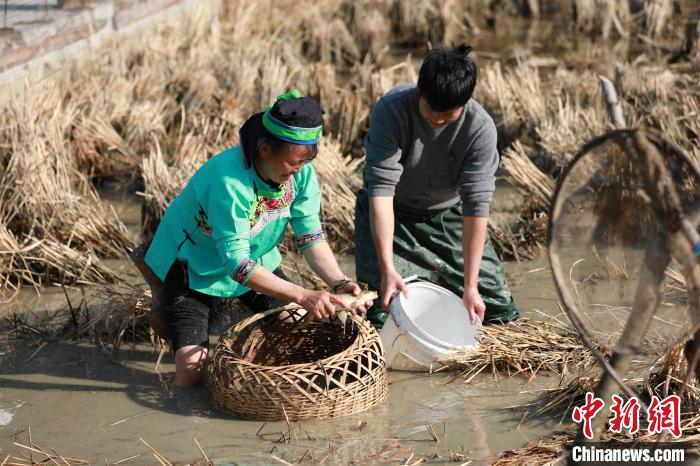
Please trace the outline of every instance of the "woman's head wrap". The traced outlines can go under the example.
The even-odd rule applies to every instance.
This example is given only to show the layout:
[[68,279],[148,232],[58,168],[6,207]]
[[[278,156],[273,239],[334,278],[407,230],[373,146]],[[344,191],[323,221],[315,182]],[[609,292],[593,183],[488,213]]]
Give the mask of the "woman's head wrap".
[[316,144],[322,132],[323,110],[317,102],[310,98],[301,96],[296,89],[279,96],[275,103],[265,111],[254,115],[248,119],[240,129],[241,146],[246,156],[249,160],[262,142],[270,135],[276,138],[290,143],[307,145]]
[[266,130],[276,138],[289,142],[299,144],[316,144],[321,134],[323,119],[323,109],[311,98],[301,97],[299,91],[295,89],[289,92],[279,96],[276,102],[264,112],[262,121]]

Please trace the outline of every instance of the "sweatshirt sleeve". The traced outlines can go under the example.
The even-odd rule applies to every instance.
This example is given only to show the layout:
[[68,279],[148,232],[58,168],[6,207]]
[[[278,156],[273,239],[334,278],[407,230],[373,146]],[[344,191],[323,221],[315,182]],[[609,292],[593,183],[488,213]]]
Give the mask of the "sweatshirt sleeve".
[[248,209],[241,193],[236,190],[237,182],[231,177],[222,177],[217,179],[210,188],[208,207],[208,222],[212,229],[212,236],[226,272],[237,282],[245,284],[260,264],[250,257],[250,225]]
[[319,218],[321,194],[315,170],[312,164],[308,163],[303,168],[298,178],[295,179],[295,188],[297,191],[291,206],[291,226],[294,233],[294,239],[300,251],[302,251],[320,242],[326,242],[325,234]]
[[364,172],[365,183],[370,197],[387,196],[393,196],[396,186],[400,179],[403,168],[399,162],[402,154],[399,144],[400,139],[399,122],[396,115],[384,99],[379,99],[371,115],[369,131],[365,139],[366,161]]
[[499,155],[497,149],[497,134],[495,124],[489,118],[476,132],[465,157],[462,169],[459,192],[463,205],[463,216],[476,217],[489,217],[489,207],[495,188],[495,173],[499,164]]

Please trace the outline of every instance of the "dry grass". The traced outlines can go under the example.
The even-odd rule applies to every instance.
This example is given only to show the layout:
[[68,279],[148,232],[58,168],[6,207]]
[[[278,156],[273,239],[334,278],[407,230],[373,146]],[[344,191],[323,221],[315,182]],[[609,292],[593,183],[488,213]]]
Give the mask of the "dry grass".
[[36,346],[40,346],[62,341],[89,341],[112,353],[117,353],[124,341],[139,342],[150,342],[155,349],[163,350],[164,342],[154,335],[148,324],[147,315],[152,306],[150,292],[145,292],[139,287],[103,285],[82,291],[78,297],[66,290],[66,304],[61,308],[54,311],[44,311],[35,313],[17,312],[9,312],[3,316],[3,323],[0,327],[0,340],[24,340]]
[[114,275],[101,264],[96,257],[119,256],[133,241],[113,210],[101,204],[96,191],[86,175],[80,171],[71,142],[71,126],[78,111],[74,102],[65,102],[56,83],[42,84],[30,98],[16,98],[0,116],[0,127],[6,128],[2,135],[6,142],[5,163],[0,182],[0,216],[3,226],[3,242],[16,249],[2,249],[2,255],[9,258],[0,269],[0,282],[5,290],[15,289],[24,282],[39,287],[55,282],[85,282],[114,279]]
[[589,368],[596,362],[593,356],[572,328],[563,324],[538,321],[526,318],[503,325],[483,326],[479,347],[474,350],[450,355],[441,361],[446,370],[461,371],[466,378],[488,368],[497,379],[501,373],[508,376],[521,375],[529,380],[539,373],[558,374],[563,380],[568,374]]
[[[0,266],[0,287],[11,294],[24,283],[39,287],[55,281],[66,283],[115,281],[98,259],[119,256],[135,241],[115,215],[103,206],[94,187],[106,180],[116,180],[144,193],[144,231],[152,231],[169,201],[204,160],[238,142],[238,129],[248,115],[265,107],[279,94],[292,86],[319,99],[326,110],[331,163],[319,162],[319,178],[338,181],[328,191],[341,196],[339,213],[324,206],[324,220],[335,248],[351,250],[351,192],[358,184],[356,164],[347,162],[347,156],[360,157],[372,107],[378,98],[397,83],[416,81],[416,68],[409,55],[402,63],[386,52],[391,46],[462,41],[502,15],[532,15],[519,1],[493,2],[460,0],[416,2],[385,0],[302,2],[264,0],[259,2],[224,2],[220,12],[201,11],[184,22],[159,24],[136,43],[120,41],[51,79],[28,87],[24,96],[11,102],[0,113],[0,240],[2,256],[11,258]],[[491,226],[501,250],[523,248],[522,258],[541,241],[542,226],[547,224],[541,210],[552,182],[533,183],[555,178],[582,142],[603,131],[607,117],[599,97],[595,72],[561,67],[546,77],[533,65],[504,67],[499,64],[482,67],[477,97],[495,117],[503,146],[520,141],[503,154],[509,177],[538,202],[524,210],[518,225]],[[700,145],[690,136],[699,134],[698,103],[692,80],[665,69],[653,70],[642,63],[620,67],[627,121],[659,127],[693,154],[700,154]],[[630,32],[646,26],[649,35],[663,35],[673,30],[663,9],[657,11],[650,7],[631,20]],[[619,12],[623,2],[616,2],[617,17],[625,28],[627,18]],[[660,25],[643,21],[651,13]],[[546,192],[530,192],[535,184]]]
[[[11,438],[16,451],[12,453],[3,453],[0,457],[0,466],[34,466],[50,464],[73,466],[94,464],[92,460],[85,460],[61,454],[55,449],[39,445],[32,437],[31,426],[26,429],[13,433]],[[160,452],[142,438],[138,438],[144,448],[144,454],[137,454],[113,461],[107,457],[103,458],[105,464],[121,464],[135,460],[141,463],[160,464],[164,466],[173,466],[171,462]],[[195,466],[214,466],[209,456],[196,437],[192,437],[193,443],[192,449],[194,454],[202,457],[185,463]],[[152,455],[156,462],[149,459]]]
[[558,464],[557,460],[566,456],[566,447],[571,445],[575,437],[575,432],[569,431],[556,433],[548,437],[544,437],[531,442],[521,448],[504,452],[491,459],[488,463],[493,466],[545,465]]
[[327,237],[336,252],[352,252],[354,248],[354,222],[355,194],[360,188],[362,183],[359,171],[361,160],[345,158],[341,154],[340,143],[325,137],[320,143],[318,149],[319,153],[314,162],[318,175],[319,183],[323,186],[321,212]]
[[[521,189],[530,201],[524,203],[519,222],[511,227],[519,251],[543,244],[547,218],[541,218],[548,208],[556,180],[566,165],[583,144],[606,131],[608,116],[599,90],[597,73],[593,71],[570,70],[560,66],[544,79],[533,66],[525,64],[505,69],[498,63],[485,67],[477,92],[477,98],[494,117],[499,131],[499,143],[507,146],[502,152],[502,166],[508,180]],[[677,144],[697,159],[700,153],[698,113],[699,109],[698,89],[692,75],[678,73],[666,66],[651,66],[642,64],[617,64],[616,73],[625,117],[630,128],[643,126],[659,129],[665,137]],[[527,225],[535,219],[544,220],[545,228],[528,229]]]
[[501,166],[505,173],[514,184],[522,189],[529,190],[532,196],[533,203],[539,208],[543,210],[548,209],[554,193],[555,187],[555,182],[550,175],[542,171],[535,165],[527,154],[524,146],[518,140],[510,147],[504,151],[502,155]]

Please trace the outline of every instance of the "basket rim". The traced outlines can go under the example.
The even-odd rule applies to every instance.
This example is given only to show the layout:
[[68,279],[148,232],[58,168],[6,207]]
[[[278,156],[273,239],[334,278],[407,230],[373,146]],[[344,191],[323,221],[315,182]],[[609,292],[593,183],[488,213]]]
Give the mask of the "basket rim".
[[[361,335],[360,332],[349,346],[340,352],[316,361],[278,366],[263,365],[250,362],[235,356],[226,356],[231,363],[248,366],[250,368],[274,371],[279,370],[284,370],[297,369],[321,365],[323,367],[326,362],[331,363],[335,362],[334,359],[364,347],[358,341]],[[224,338],[234,332],[238,333],[248,326],[269,315],[286,310],[297,309],[301,307],[287,307],[286,307],[256,314],[232,327],[220,336],[213,350],[213,359],[217,358],[217,349],[219,345],[223,345]],[[360,331],[364,328],[364,322],[370,323],[369,321],[355,315],[349,314],[348,316],[357,326]],[[369,323],[369,330],[365,333],[370,336],[374,328]],[[381,339],[375,329],[376,337],[382,350]]]

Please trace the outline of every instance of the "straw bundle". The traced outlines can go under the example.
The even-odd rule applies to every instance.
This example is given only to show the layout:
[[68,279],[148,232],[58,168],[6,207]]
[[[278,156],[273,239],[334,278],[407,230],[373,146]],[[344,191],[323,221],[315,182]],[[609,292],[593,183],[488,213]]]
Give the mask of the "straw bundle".
[[673,0],[645,0],[644,5],[645,33],[653,37],[661,36],[674,14]]
[[551,97],[547,99],[547,116],[534,131],[536,139],[543,150],[537,161],[538,166],[556,177],[584,143],[601,134],[605,131],[608,118],[607,112],[600,94],[597,75],[592,72],[580,72],[558,68],[551,80],[545,84]]
[[148,157],[143,160],[142,170],[144,185],[144,202],[142,212],[142,223],[146,232],[154,233],[169,204],[185,186],[191,177],[206,159],[206,153],[198,142],[191,143],[192,139],[186,138],[181,149],[173,158],[177,163],[171,166],[167,165],[159,144],[155,148]]
[[[212,49],[207,53],[182,54],[183,50],[211,49],[218,38],[216,24],[212,28],[205,15],[198,15],[181,25],[160,24],[149,35],[149,48],[145,49],[128,43],[112,44],[111,53],[96,57],[84,66],[75,66],[60,82],[67,95],[78,102],[79,114],[75,121],[75,144],[82,149],[76,153],[85,171],[109,178],[111,169],[117,169],[113,176],[125,178],[130,171],[131,177],[137,177],[142,157],[150,151],[154,136],[185,129],[178,126],[178,117],[185,108],[190,112],[205,110],[211,104],[218,86],[210,71],[216,55]],[[115,167],[115,158],[119,165]]]
[[391,31],[391,26],[386,9],[386,1],[365,0],[361,1],[346,2],[340,7],[345,10],[344,21],[348,26],[357,46],[360,59],[369,59],[375,63],[381,63],[384,55],[388,51]]
[[497,127],[500,145],[508,145],[520,136],[521,124],[518,117],[517,98],[505,77],[502,66],[498,62],[491,66],[487,66],[480,70],[481,78],[475,92],[475,97],[487,110],[493,117]]
[[413,83],[417,82],[418,74],[416,67],[411,61],[411,57],[409,54],[404,60],[388,68],[383,68],[373,72],[369,77],[369,82],[364,85],[367,90],[366,94],[369,99],[369,104],[372,108],[376,102],[385,94],[398,84],[405,83]]
[[76,154],[81,172],[86,173],[90,179],[99,178],[128,179],[134,176],[134,167],[138,166],[140,158],[118,132],[110,122],[100,115],[89,116],[85,115],[78,119],[76,127],[73,134],[75,138]]
[[[481,18],[486,14],[491,13],[490,3],[485,1],[461,0],[433,0],[420,2],[394,2],[389,12],[392,22],[392,29],[396,35],[395,40],[403,46],[422,46],[427,42],[435,44],[440,43],[456,43],[464,40],[471,31],[478,30],[476,23],[473,19],[473,14],[479,14],[482,24],[487,22]],[[511,4],[517,2],[503,2],[498,6],[507,11]]]
[[521,142],[517,140],[514,144],[503,152],[501,167],[510,181],[527,195],[526,200],[521,208],[518,220],[511,225],[499,225],[492,221],[489,225],[492,236],[500,254],[505,257],[524,258],[533,257],[535,250],[541,247],[545,240],[548,218],[546,213],[555,189],[555,181],[549,174],[539,169],[531,160]]
[[[670,349],[666,354],[658,358],[652,365],[644,381],[644,390],[648,396],[655,395],[661,399],[673,394],[679,395],[683,393],[681,400],[682,409],[696,415],[700,420],[700,381],[695,378],[692,373],[688,374],[688,363],[685,352],[685,344],[679,344]],[[685,380],[688,380],[688,385],[683,388]]]
[[533,248],[523,244],[522,236],[515,234],[512,227],[503,221],[499,221],[489,218],[488,223],[488,231],[495,248],[499,252],[499,257],[503,260],[510,260],[514,259],[518,261],[526,259],[533,259],[535,251]]
[[118,275],[97,258],[92,250],[80,251],[54,239],[39,239],[26,237],[25,241],[21,242],[16,249],[3,249],[3,259],[7,260],[0,275],[4,292],[18,290],[21,284],[29,284],[39,291],[38,288],[55,284],[81,284],[88,285],[98,283],[112,283],[118,281]]
[[337,71],[334,65],[321,63],[315,63],[310,68],[309,95],[317,99],[323,108],[337,108],[339,99],[339,85],[336,80],[337,78]]
[[356,94],[348,94],[343,95],[334,128],[344,152],[361,151],[362,140],[361,136],[366,133],[367,129],[370,111],[367,102],[362,98]]
[[352,316],[343,323],[323,322],[303,324],[301,312],[290,308],[292,323],[282,323],[273,312],[267,320],[260,313],[241,322],[221,336],[214,350],[210,370],[214,398],[222,408],[238,416],[266,420],[291,420],[328,418],[364,411],[383,403],[389,394],[381,340],[369,322],[363,318]]
[[421,46],[425,41],[440,42],[441,35],[444,31],[445,22],[445,18],[441,18],[441,9],[438,1],[432,0],[433,1],[413,2],[395,2],[393,7],[390,13],[392,21],[392,28],[396,36],[397,42],[403,45]]
[[[359,48],[345,23],[339,18],[329,20],[313,15],[302,22],[302,27],[306,34],[303,40],[303,47],[306,51],[306,57],[312,60],[339,65],[349,65],[361,58]],[[318,11],[312,7],[308,12]]]
[[548,174],[543,172],[531,161],[526,152],[524,147],[519,140],[502,153],[502,168],[515,185],[528,192],[538,207],[542,209],[547,209],[551,201],[555,188],[555,182]]
[[[64,102],[56,83],[48,83],[38,88],[32,99],[16,99],[0,116],[1,137],[8,143],[9,151],[0,181],[0,214],[6,239],[11,234],[22,247],[15,249],[3,249],[2,254],[13,257],[2,278],[3,287],[12,282],[14,287],[24,282],[37,286],[54,281],[70,283],[113,279],[114,275],[101,266],[96,256],[118,256],[132,241],[124,226],[119,220],[113,210],[104,208],[94,188],[80,171],[70,143],[71,124],[77,111],[76,105]],[[6,243],[9,247],[13,241],[7,239]],[[23,269],[15,268],[19,263]]]
[[700,21],[698,21],[694,29],[690,29],[688,36],[689,48],[691,55],[691,59],[696,63],[700,62]]
[[504,452],[498,455],[489,461],[490,466],[518,466],[526,464],[529,465],[551,465],[558,464],[557,460],[561,458],[565,458],[567,454],[566,449],[567,445],[571,445],[575,437],[575,432],[568,431],[556,433],[550,436],[541,438],[531,442],[521,448]]
[[499,61],[482,69],[482,77],[475,92],[477,100],[492,114],[496,122],[499,134],[499,144],[508,145],[523,134],[526,129],[532,130],[536,127],[545,119],[547,108],[544,91],[538,69],[532,66],[524,65],[509,69],[504,71]]
[[574,0],[572,5],[573,19],[577,28],[581,31],[593,35],[599,35],[606,39],[610,37],[613,26],[619,35],[625,37],[629,34],[628,29],[630,27],[631,16],[629,0]]
[[319,144],[318,156],[314,161],[314,165],[317,171],[319,182],[323,188],[322,194],[321,215],[328,240],[335,253],[353,252],[354,248],[354,222],[355,194],[361,187],[362,181],[359,175],[359,169],[363,160],[344,158],[340,148],[340,143],[329,138],[322,138]]
[[572,17],[577,29],[585,33],[606,39],[612,36],[613,31],[620,37],[627,38],[634,34],[644,34],[652,38],[658,38],[668,34],[675,13],[673,0],[646,0],[642,2],[626,0],[574,0],[572,7]]
[[488,367],[496,378],[500,372],[510,376],[520,374],[529,379],[535,376],[540,371],[559,374],[562,378],[569,372],[590,367],[596,360],[572,328],[557,323],[541,322],[526,318],[504,325],[483,326],[480,344],[476,349],[449,355],[440,361],[448,370],[462,370],[467,377]]

